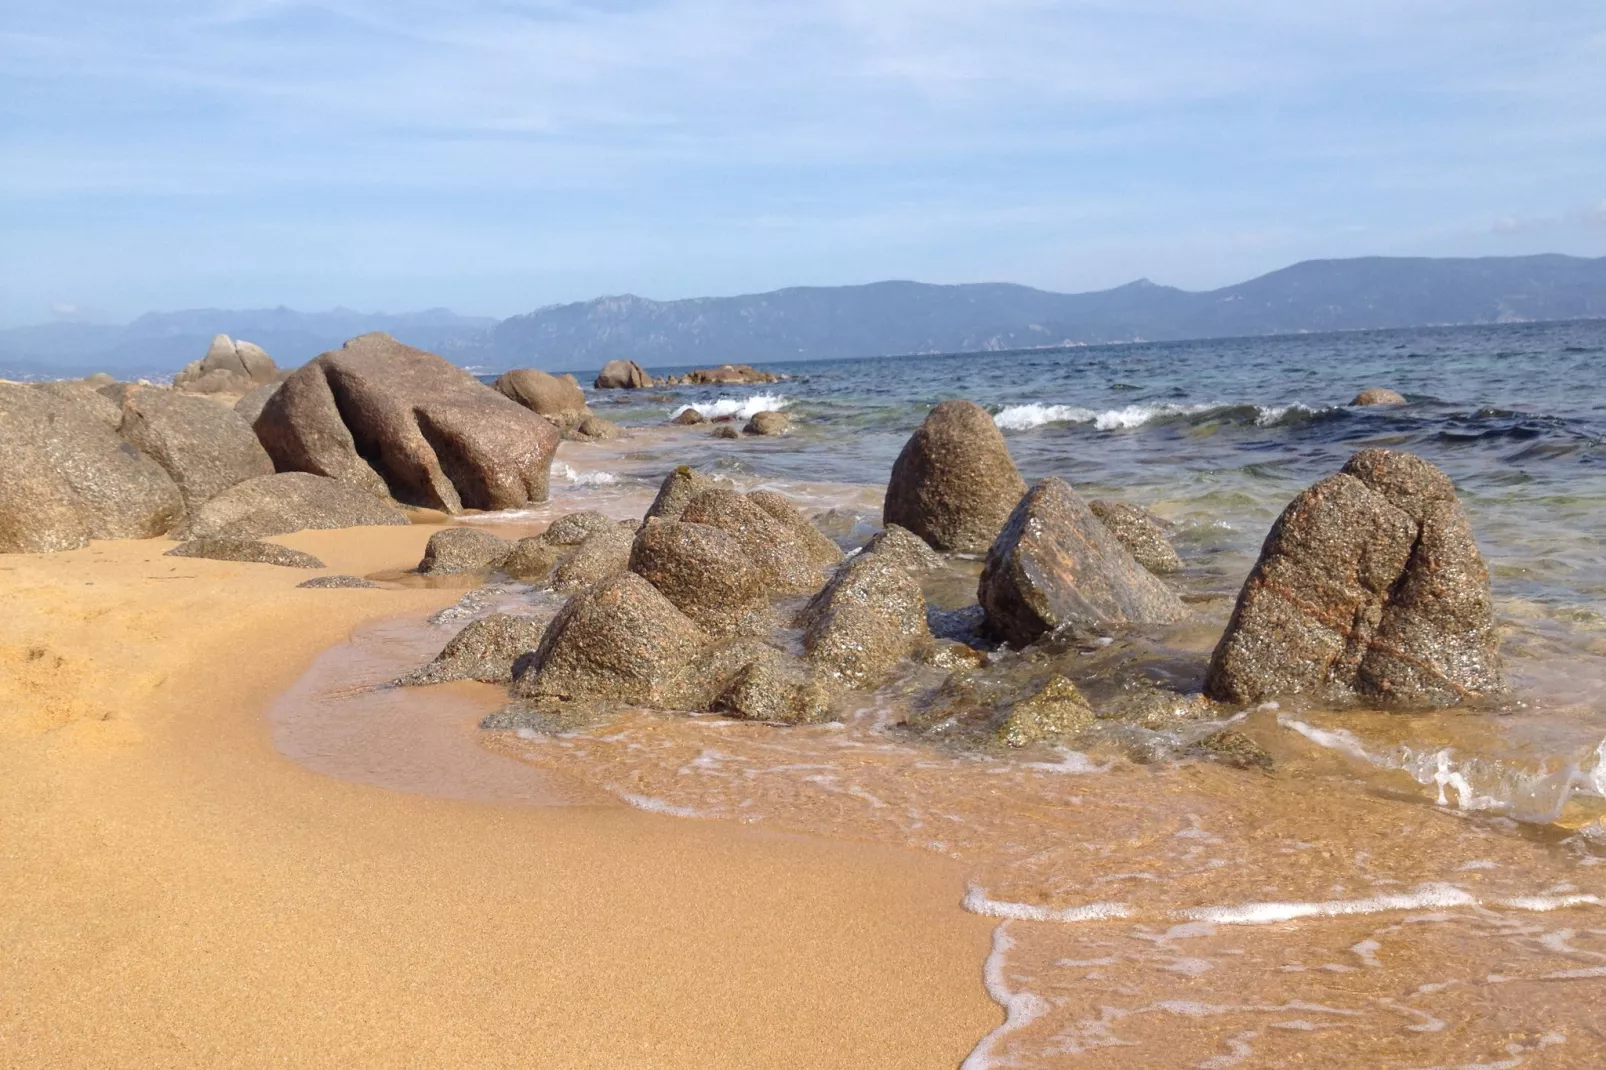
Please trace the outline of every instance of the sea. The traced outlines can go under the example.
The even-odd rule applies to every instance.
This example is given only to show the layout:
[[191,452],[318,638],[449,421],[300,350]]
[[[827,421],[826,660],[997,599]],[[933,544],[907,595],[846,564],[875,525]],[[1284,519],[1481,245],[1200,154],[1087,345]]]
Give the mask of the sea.
[[[958,864],[955,907],[996,921],[990,954],[974,967],[1001,1016],[965,1060],[965,1067],[1589,1067],[1606,1059],[1606,629],[1606,321],[1438,328],[774,364],[779,383],[594,392],[580,370],[593,410],[627,429],[613,442],[563,445],[549,504],[467,521],[516,535],[578,508],[639,517],[666,473],[685,463],[741,489],[779,489],[849,551],[875,532],[893,459],[936,401],[964,397],[988,409],[1027,481],[1060,475],[1085,496],[1142,504],[1170,524],[1185,571],[1169,578],[1191,610],[1182,624],[1000,655],[999,673],[1024,685],[1054,672],[1073,678],[1096,702],[1139,685],[1175,698],[1176,712],[1099,736],[1012,752],[956,744],[915,728],[946,673],[910,664],[877,692],[860,694],[837,724],[784,727],[632,708],[581,730],[482,732],[484,746],[587,797],[695,821],[723,821],[934,852]],[[1268,530],[1289,499],[1369,446],[1412,451],[1452,476],[1489,566],[1510,695],[1464,708],[1399,713],[1297,698],[1194,713],[1207,661]],[[355,640],[393,653],[368,670],[374,681],[437,648],[465,621],[494,607],[550,615],[559,597],[506,583],[398,637],[394,629]],[[667,422],[687,406],[715,419],[780,408],[796,420],[788,435],[724,440]],[[1189,744],[1224,727],[1245,733],[1272,757],[1273,768],[1240,769],[1200,759]],[[980,561],[958,558],[925,583],[934,612],[962,611],[972,602]],[[1401,391],[1405,405],[1359,408],[1348,403],[1368,386]],[[910,1013],[919,1013],[921,978],[909,978]]]

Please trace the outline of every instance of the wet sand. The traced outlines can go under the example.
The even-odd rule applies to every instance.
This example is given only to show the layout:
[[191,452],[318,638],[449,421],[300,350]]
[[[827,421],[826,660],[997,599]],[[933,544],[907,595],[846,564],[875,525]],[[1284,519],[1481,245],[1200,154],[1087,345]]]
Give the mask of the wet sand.
[[[1003,1016],[981,985],[995,922],[960,911],[958,867],[932,855],[648,815],[617,806],[538,806],[433,797],[323,776],[279,754],[265,710],[323,652],[366,622],[425,613],[460,594],[450,589],[296,590],[302,570],[162,557],[168,542],[102,543],[68,554],[7,556],[0,564],[7,605],[0,631],[0,1065],[955,1066]],[[304,533],[280,541],[318,555],[337,572],[375,573],[415,562],[431,527]]]

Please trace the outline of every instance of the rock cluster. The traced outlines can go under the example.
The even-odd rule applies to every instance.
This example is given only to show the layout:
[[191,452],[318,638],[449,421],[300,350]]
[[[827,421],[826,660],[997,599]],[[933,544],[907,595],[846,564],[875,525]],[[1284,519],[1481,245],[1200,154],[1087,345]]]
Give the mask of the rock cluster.
[[349,340],[341,349],[325,353],[291,374],[267,402],[253,426],[280,472],[305,472],[338,479],[403,503],[457,513],[465,509],[508,509],[546,500],[550,465],[559,436],[552,424],[436,355],[409,347],[380,332]]
[[671,376],[658,381],[659,385],[673,386],[678,385],[759,384],[781,382],[782,376],[756,369],[749,365],[728,363],[715,367],[695,369],[681,376]]
[[495,390],[552,423],[563,438],[579,440],[607,439],[620,435],[620,428],[615,424],[594,415],[587,404],[583,391],[572,374],[557,376],[535,369],[514,369],[503,374],[492,384]]
[[174,378],[174,389],[205,394],[244,394],[256,388],[279,382],[281,374],[272,358],[258,346],[250,342],[232,340],[226,335],[220,334],[214,337],[205,356],[185,366]]
[[1292,500],[1271,530],[1209,665],[1205,693],[1223,701],[1247,702],[1274,695],[1307,693],[1330,697],[1359,696],[1380,704],[1445,705],[1503,690],[1488,574],[1450,480],[1434,466],[1410,454],[1370,448],[1354,455],[1339,473],[1319,481]]

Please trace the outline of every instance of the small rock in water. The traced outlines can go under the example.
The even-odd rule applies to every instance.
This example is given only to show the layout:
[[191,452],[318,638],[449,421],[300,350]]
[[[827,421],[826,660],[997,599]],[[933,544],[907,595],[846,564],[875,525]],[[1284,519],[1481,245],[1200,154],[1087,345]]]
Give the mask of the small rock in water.
[[1142,566],[1156,574],[1172,573],[1182,569],[1182,562],[1167,536],[1165,525],[1149,511],[1140,507],[1122,503],[1097,500],[1088,503],[1091,511]]
[[874,535],[860,552],[867,554],[876,554],[912,571],[923,572],[942,567],[943,559],[925,541],[907,529],[895,524],[890,524]]
[[1384,388],[1369,388],[1360,392],[1351,402],[1351,406],[1397,405],[1406,403],[1407,399],[1398,392]]
[[969,401],[949,400],[935,406],[904,447],[893,465],[883,512],[883,523],[903,526],[941,551],[979,553],[988,550],[1026,488],[1001,433],[987,411]]
[[1079,735],[1094,726],[1095,717],[1091,706],[1072,682],[1062,675],[1054,675],[1032,696],[1013,704],[996,731],[998,741],[1010,747],[1017,748],[1048,738],[1061,738]]
[[653,386],[653,379],[641,366],[633,361],[620,359],[607,362],[594,381],[594,389],[638,389]]
[[313,555],[268,542],[220,537],[189,540],[166,552],[164,556],[186,557],[249,563],[257,563],[296,568],[323,568],[327,566]]
[[671,423],[684,426],[691,426],[707,422],[706,417],[696,409],[688,407],[672,418]]
[[512,681],[515,662],[539,647],[548,622],[504,613],[494,613],[482,619],[471,622],[455,635],[431,662],[401,677],[395,682],[397,686],[418,686],[458,680],[473,680],[489,683],[508,683]]
[[732,426],[728,424],[722,424],[712,429],[711,438],[733,440],[740,438],[740,433]]
[[623,434],[623,429],[616,423],[588,413],[576,425],[565,433],[565,437],[582,441],[600,441],[614,439]]
[[751,417],[743,429],[745,434],[764,436],[783,434],[791,430],[793,421],[789,414],[768,410],[756,413]]
[[357,589],[362,588],[379,589],[381,585],[361,577],[344,574],[337,574],[312,578],[297,584],[297,588],[332,589]]
[[434,533],[428,541],[424,555],[417,568],[418,573],[436,575],[483,571],[500,568],[514,548],[514,543],[478,529],[463,527],[450,527]]
[[1240,732],[1228,729],[1214,733],[1198,741],[1187,749],[1187,753],[1241,769],[1260,769],[1267,772],[1273,771],[1275,762],[1270,753],[1248,736]]
[[734,678],[711,705],[710,710],[743,719],[790,724],[820,723],[832,719],[832,690],[810,667],[778,650],[767,648],[762,653],[737,672]]

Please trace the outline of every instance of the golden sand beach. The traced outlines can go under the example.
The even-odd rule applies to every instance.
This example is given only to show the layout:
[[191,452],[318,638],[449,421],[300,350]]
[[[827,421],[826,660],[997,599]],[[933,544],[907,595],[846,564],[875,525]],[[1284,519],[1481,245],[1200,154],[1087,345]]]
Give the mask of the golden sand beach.
[[[0,1066],[954,1066],[1002,1016],[981,985],[994,922],[959,910],[960,874],[937,856],[660,817],[615,806],[538,807],[459,801],[350,783],[307,770],[276,751],[264,711],[323,652],[365,622],[428,611],[452,601],[454,590],[297,590],[308,571],[162,556],[170,542],[108,542],[57,555],[8,555],[0,565],[5,602],[0,629]],[[431,526],[300,533],[281,540],[345,572],[368,573],[415,564]]]

